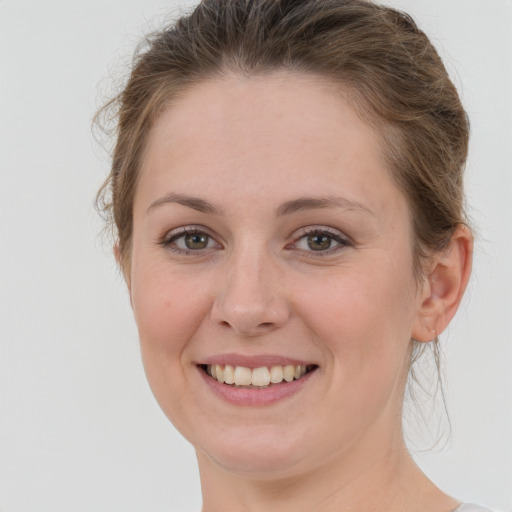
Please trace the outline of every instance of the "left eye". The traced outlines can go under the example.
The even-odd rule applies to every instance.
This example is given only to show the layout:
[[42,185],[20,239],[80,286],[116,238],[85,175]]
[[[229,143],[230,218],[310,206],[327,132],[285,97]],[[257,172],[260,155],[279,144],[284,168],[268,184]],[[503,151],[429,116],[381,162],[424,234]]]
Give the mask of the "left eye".
[[295,242],[294,247],[300,250],[318,252],[326,252],[340,246],[347,245],[347,242],[340,236],[333,233],[322,231],[311,231],[313,232],[306,233]]

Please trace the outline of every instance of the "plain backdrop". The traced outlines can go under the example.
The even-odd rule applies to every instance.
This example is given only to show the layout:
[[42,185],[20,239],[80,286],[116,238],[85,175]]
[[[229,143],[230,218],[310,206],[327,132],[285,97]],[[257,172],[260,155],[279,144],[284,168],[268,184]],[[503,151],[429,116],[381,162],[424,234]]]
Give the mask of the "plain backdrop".
[[[0,0],[0,511],[5,512],[182,512],[200,510],[201,502],[194,452],[162,414],[149,390],[140,362],[137,335],[124,285],[109,248],[99,238],[101,224],[93,208],[94,194],[108,171],[108,158],[90,134],[93,114],[125,71],[139,38],[188,3],[158,0]],[[438,433],[411,427],[409,434],[419,464],[437,484],[456,497],[508,512],[512,510],[512,180],[511,174],[512,122],[512,0],[395,0],[387,3],[409,11],[434,41],[460,91],[472,123],[471,151],[467,173],[467,190],[471,214],[478,229],[474,272],[469,293],[450,330],[442,336],[447,402],[453,431],[444,448],[422,451]]]

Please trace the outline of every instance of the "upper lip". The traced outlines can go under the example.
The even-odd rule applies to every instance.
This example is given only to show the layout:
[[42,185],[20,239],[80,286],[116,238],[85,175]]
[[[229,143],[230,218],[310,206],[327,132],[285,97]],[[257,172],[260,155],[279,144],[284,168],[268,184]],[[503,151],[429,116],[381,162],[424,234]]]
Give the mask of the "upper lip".
[[251,368],[265,367],[270,367],[276,365],[280,365],[284,366],[289,365],[313,365],[313,362],[279,355],[270,355],[266,354],[249,356],[239,354],[229,353],[227,354],[219,354],[207,358],[199,364],[208,365],[218,364],[219,365],[226,365],[239,366]]

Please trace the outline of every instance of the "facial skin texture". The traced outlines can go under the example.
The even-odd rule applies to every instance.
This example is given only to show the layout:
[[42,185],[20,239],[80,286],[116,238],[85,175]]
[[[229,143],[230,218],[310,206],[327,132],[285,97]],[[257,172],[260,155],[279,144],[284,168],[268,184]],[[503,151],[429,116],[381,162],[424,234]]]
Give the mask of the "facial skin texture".
[[[265,77],[242,78],[236,75],[200,83],[167,108],[151,131],[135,199],[131,263],[126,275],[141,342],[144,365],[151,388],[164,412],[197,450],[204,496],[204,510],[259,510],[279,502],[278,510],[333,510],[333,506],[351,506],[350,510],[451,510],[457,506],[424,478],[405,451],[401,428],[402,395],[408,368],[411,338],[427,341],[442,329],[455,310],[438,303],[428,280],[418,284],[413,275],[411,220],[406,199],[395,184],[381,154],[378,137],[336,93],[320,80],[281,72]],[[260,406],[233,405],[211,391],[197,365],[222,354],[282,356],[319,366],[298,393],[274,403]],[[162,242],[189,225],[209,235],[207,248],[183,252],[183,238],[166,247]],[[328,251],[311,251],[303,228],[311,227],[344,239],[346,244],[334,241]],[[283,208],[289,201],[336,197],[347,201],[320,207]],[[210,202],[216,211],[198,211],[198,203],[174,202],[178,194]],[[448,293],[440,284],[440,297]],[[465,254],[454,257],[466,263]]]

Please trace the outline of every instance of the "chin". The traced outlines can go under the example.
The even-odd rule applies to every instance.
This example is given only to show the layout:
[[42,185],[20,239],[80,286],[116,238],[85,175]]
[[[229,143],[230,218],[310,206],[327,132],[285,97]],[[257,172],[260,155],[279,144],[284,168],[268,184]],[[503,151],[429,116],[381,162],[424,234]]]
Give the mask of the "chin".
[[275,433],[276,427],[252,429],[248,432],[234,431],[226,431],[214,438],[210,438],[208,443],[194,443],[197,448],[198,457],[204,456],[211,462],[229,472],[262,480],[272,480],[289,477],[299,472],[304,461],[307,449],[304,440],[308,438],[299,434],[283,436],[282,432]]
[[240,476],[263,481],[275,481],[295,476],[301,472],[300,458],[295,455],[291,456],[288,454],[275,454],[269,450],[267,453],[252,454],[236,454],[232,453],[212,454],[205,454],[216,466],[220,467],[226,471]]

